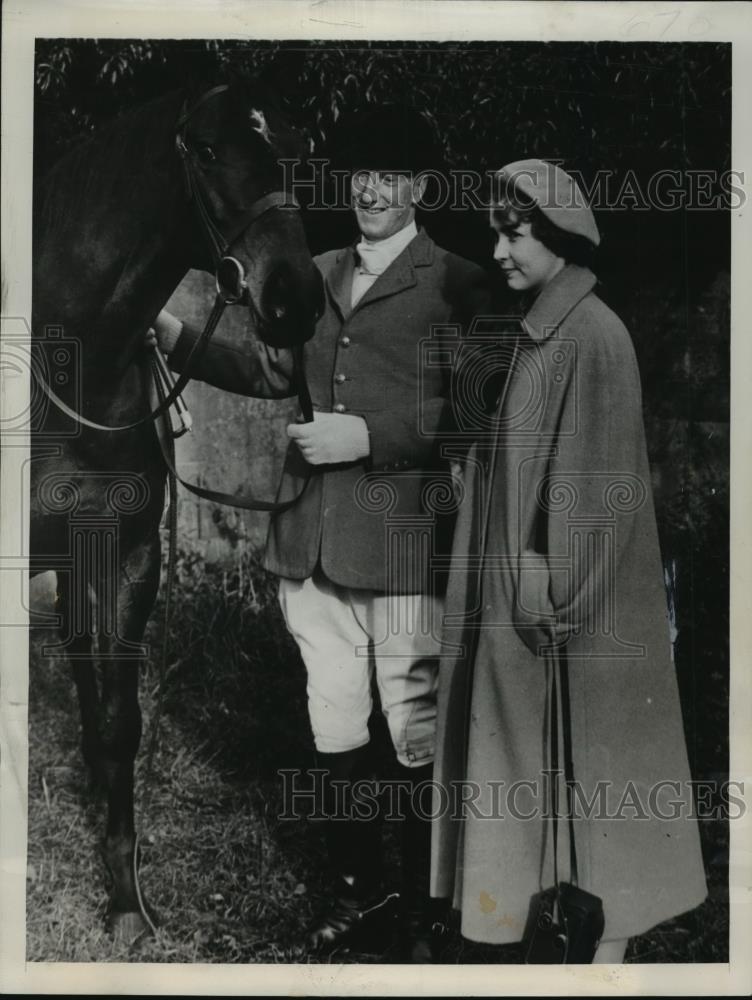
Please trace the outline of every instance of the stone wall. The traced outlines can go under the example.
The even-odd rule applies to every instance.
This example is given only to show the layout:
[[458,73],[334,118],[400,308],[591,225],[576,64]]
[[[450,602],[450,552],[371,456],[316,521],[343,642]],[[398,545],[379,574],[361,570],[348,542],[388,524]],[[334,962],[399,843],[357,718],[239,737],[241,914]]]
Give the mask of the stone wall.
[[[186,389],[184,398],[193,418],[193,430],[176,440],[177,469],[183,478],[207,487],[230,493],[251,493],[263,499],[274,499],[287,443],[285,428],[295,410],[295,401],[257,400],[222,391],[193,380]],[[200,500],[179,485],[179,546],[197,552],[210,562],[230,560],[238,548],[263,546],[268,523],[268,514],[241,511]],[[214,280],[204,272],[190,271],[166,305],[169,310],[193,326],[202,329],[214,301]],[[243,307],[227,307],[216,334],[243,338],[246,329],[247,312]]]

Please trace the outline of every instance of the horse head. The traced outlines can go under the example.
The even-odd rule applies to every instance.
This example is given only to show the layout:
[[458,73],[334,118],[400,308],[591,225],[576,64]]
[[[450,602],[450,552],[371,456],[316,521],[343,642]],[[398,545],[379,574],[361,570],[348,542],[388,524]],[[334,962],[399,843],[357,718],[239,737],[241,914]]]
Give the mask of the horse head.
[[292,192],[285,191],[282,160],[300,160],[304,154],[301,136],[290,127],[271,96],[260,85],[218,86],[185,103],[176,127],[176,148],[182,159],[187,193],[194,206],[193,266],[215,271],[218,291],[228,303],[242,302],[249,307],[255,333],[272,346],[291,346],[311,338],[324,304],[322,279],[310,256],[300,215]]

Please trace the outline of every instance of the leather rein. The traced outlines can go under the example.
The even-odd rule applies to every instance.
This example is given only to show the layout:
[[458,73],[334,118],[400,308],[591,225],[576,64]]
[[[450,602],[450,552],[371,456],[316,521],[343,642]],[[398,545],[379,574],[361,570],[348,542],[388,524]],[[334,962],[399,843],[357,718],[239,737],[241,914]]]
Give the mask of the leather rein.
[[[170,388],[164,386],[155,361],[151,363],[152,375],[159,400],[158,405],[146,415],[129,423],[115,426],[98,423],[75,411],[56,395],[39,372],[34,373],[45,393],[58,409],[81,426],[104,432],[130,431],[163,418],[167,437],[171,443],[174,436],[168,413],[171,406],[178,400],[206,350],[227,305],[244,303],[248,294],[244,270],[238,259],[227,256],[227,250],[234,240],[267,211],[280,206],[297,207],[292,194],[282,191],[272,191],[255,200],[228,234],[222,233],[207,208],[206,183],[196,171],[193,156],[186,142],[186,126],[197,109],[211,98],[229,89],[227,85],[219,85],[206,92],[189,107],[184,104],[176,123],[175,148],[182,162],[186,194],[196,213],[201,230],[210,250],[215,270],[217,294],[205,327],[188,355],[183,371]],[[217,503],[252,510],[279,512],[290,508],[300,499],[308,484],[307,476],[299,493],[289,501],[265,501],[206,489],[187,482],[177,475],[174,458],[174,447],[167,448],[162,435],[157,433],[162,455],[170,473],[194,494]],[[297,345],[292,349],[294,364],[294,381],[304,421],[313,421],[313,408],[304,370],[302,345]],[[223,268],[234,270],[238,282],[232,293],[223,288],[219,273]]]

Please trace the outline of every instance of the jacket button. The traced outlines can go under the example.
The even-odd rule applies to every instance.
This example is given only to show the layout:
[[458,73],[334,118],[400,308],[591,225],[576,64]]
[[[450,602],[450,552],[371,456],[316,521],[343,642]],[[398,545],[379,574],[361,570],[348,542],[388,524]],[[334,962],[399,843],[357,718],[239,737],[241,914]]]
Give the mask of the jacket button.
[[334,406],[334,412],[339,413],[345,413],[346,411],[346,407],[343,403],[339,403]]
[[340,339],[340,344],[344,347],[349,347],[351,343],[351,340],[349,336],[345,335]]
[[339,373],[335,375],[335,382],[340,383],[340,384],[345,382],[346,381],[346,377],[343,373]]

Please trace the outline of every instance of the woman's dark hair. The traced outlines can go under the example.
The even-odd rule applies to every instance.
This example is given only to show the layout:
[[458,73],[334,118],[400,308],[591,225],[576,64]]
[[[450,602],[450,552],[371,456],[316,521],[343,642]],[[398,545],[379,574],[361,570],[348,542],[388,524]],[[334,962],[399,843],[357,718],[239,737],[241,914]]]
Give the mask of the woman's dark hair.
[[554,225],[535,203],[522,194],[516,192],[513,199],[503,199],[491,209],[494,223],[501,228],[509,231],[514,230],[522,223],[530,223],[532,236],[546,246],[552,253],[570,263],[590,267],[595,257],[595,246],[583,236],[565,231]]

